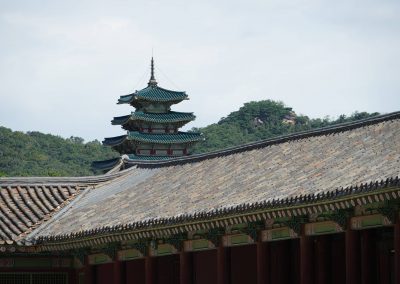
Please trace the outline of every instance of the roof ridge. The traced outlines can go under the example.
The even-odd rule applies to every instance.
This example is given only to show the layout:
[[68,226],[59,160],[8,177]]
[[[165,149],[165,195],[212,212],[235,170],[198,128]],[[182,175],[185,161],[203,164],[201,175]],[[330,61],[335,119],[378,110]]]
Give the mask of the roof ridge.
[[308,130],[266,139],[246,144],[206,153],[173,158],[165,161],[134,161],[124,160],[125,163],[129,165],[137,165],[138,167],[147,168],[171,166],[181,164],[196,162],[217,157],[226,156],[259,148],[282,143],[313,137],[320,136],[347,131],[375,124],[382,122],[400,118],[400,111],[397,111],[360,120],[338,124],[321,128]]

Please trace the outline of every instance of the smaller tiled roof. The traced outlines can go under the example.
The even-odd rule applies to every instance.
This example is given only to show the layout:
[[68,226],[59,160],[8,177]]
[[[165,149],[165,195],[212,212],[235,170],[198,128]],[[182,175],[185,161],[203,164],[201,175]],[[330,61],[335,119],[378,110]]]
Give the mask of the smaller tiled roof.
[[95,161],[92,163],[92,167],[99,170],[107,170],[115,167],[121,161],[121,157],[119,157],[115,158],[101,161]]
[[37,227],[46,220],[50,218],[54,212],[59,211],[63,206],[71,201],[81,190],[75,185],[69,185],[65,184],[61,185],[56,184],[38,185],[10,185],[2,184],[0,180],[0,243],[6,243],[10,244],[20,239]]
[[124,135],[115,137],[107,138],[104,139],[103,144],[107,146],[115,146],[119,145],[123,143],[127,140],[135,141],[141,143],[167,144],[172,143],[170,144],[181,143],[188,143],[200,141],[204,140],[204,136],[200,133],[184,132],[179,132],[172,134],[155,134],[143,133],[135,131],[129,131],[128,135]]
[[106,138],[103,140],[103,145],[108,146],[113,146],[118,145],[123,143],[128,136],[129,135],[123,135],[119,136]]
[[138,156],[134,154],[130,154],[128,155],[124,155],[120,157],[112,159],[100,161],[96,161],[92,163],[92,167],[98,170],[101,170],[106,171],[114,168],[118,165],[125,165],[146,161],[152,161],[152,162],[169,160],[170,159],[174,158],[174,156],[156,156],[142,155]]
[[132,112],[131,115],[116,117],[112,120],[112,125],[123,125],[127,123],[131,120],[136,120],[154,123],[171,123],[184,122],[188,122],[195,119],[194,113],[179,112],[175,112],[171,111],[167,113],[147,113],[139,111],[137,112]]
[[73,201],[82,196],[84,191],[99,184],[104,183],[124,175],[124,171],[115,173],[98,176],[76,177],[0,177],[0,244],[22,244],[26,235],[34,232],[43,223],[50,222],[54,216],[62,212]]
[[118,104],[123,104],[125,103],[130,104],[134,99],[141,100],[159,102],[178,102],[184,100],[188,98],[187,94],[185,92],[168,90],[157,86],[150,85],[150,86],[131,94],[123,96],[122,95],[118,101]]

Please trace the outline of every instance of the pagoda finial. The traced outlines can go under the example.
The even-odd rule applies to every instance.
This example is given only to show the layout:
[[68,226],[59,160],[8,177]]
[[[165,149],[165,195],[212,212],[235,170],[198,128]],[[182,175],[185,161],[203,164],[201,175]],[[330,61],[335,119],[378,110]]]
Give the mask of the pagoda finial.
[[151,86],[156,86],[157,84],[157,82],[154,75],[154,60],[152,56],[151,61],[151,75],[148,85]]

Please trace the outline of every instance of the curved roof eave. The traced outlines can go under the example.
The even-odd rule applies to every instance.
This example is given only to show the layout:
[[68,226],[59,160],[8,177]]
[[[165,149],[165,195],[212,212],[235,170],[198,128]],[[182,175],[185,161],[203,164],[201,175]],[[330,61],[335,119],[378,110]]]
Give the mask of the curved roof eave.
[[122,96],[120,98],[118,101],[118,104],[122,104],[126,103],[128,104],[132,103],[135,99],[140,100],[158,102],[177,102],[188,99],[188,95],[184,92],[168,90],[157,86],[149,86],[134,93]]
[[130,121],[141,121],[155,123],[170,123],[187,122],[191,121],[195,119],[195,115],[192,113],[176,112],[170,112],[165,114],[137,112],[134,112],[130,115],[115,117],[112,121],[112,125],[124,125]]
[[146,143],[165,144],[174,143],[172,144],[179,143],[188,143],[200,141],[204,140],[204,136],[200,133],[180,132],[173,134],[154,134],[142,133],[135,131],[131,131],[128,135],[127,139],[131,140]]
[[127,135],[123,135],[119,136],[106,138],[103,140],[103,145],[108,146],[114,146],[122,144],[126,139],[129,136]]

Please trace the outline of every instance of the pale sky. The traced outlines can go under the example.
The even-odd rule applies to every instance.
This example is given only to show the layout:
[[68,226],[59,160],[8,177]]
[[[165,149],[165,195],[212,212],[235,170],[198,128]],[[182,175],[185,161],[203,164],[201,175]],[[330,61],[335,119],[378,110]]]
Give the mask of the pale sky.
[[156,77],[161,87],[186,91],[190,100],[174,106],[173,110],[194,112],[197,117],[187,128],[205,126],[215,122],[249,101],[270,99],[282,101],[298,113],[314,117],[349,115],[356,110],[387,113],[400,110],[400,1],[372,0],[309,0],[289,1],[275,0],[217,1],[213,0],[191,1],[127,1],[123,0],[103,1],[65,1],[47,0],[37,1],[0,0],[0,126],[23,131],[39,131],[67,137],[72,136],[84,137],[85,141],[124,134],[124,130],[109,123],[113,117],[129,114],[133,108],[116,104],[119,97],[145,87],[149,77],[150,60],[153,48],[156,66]]

